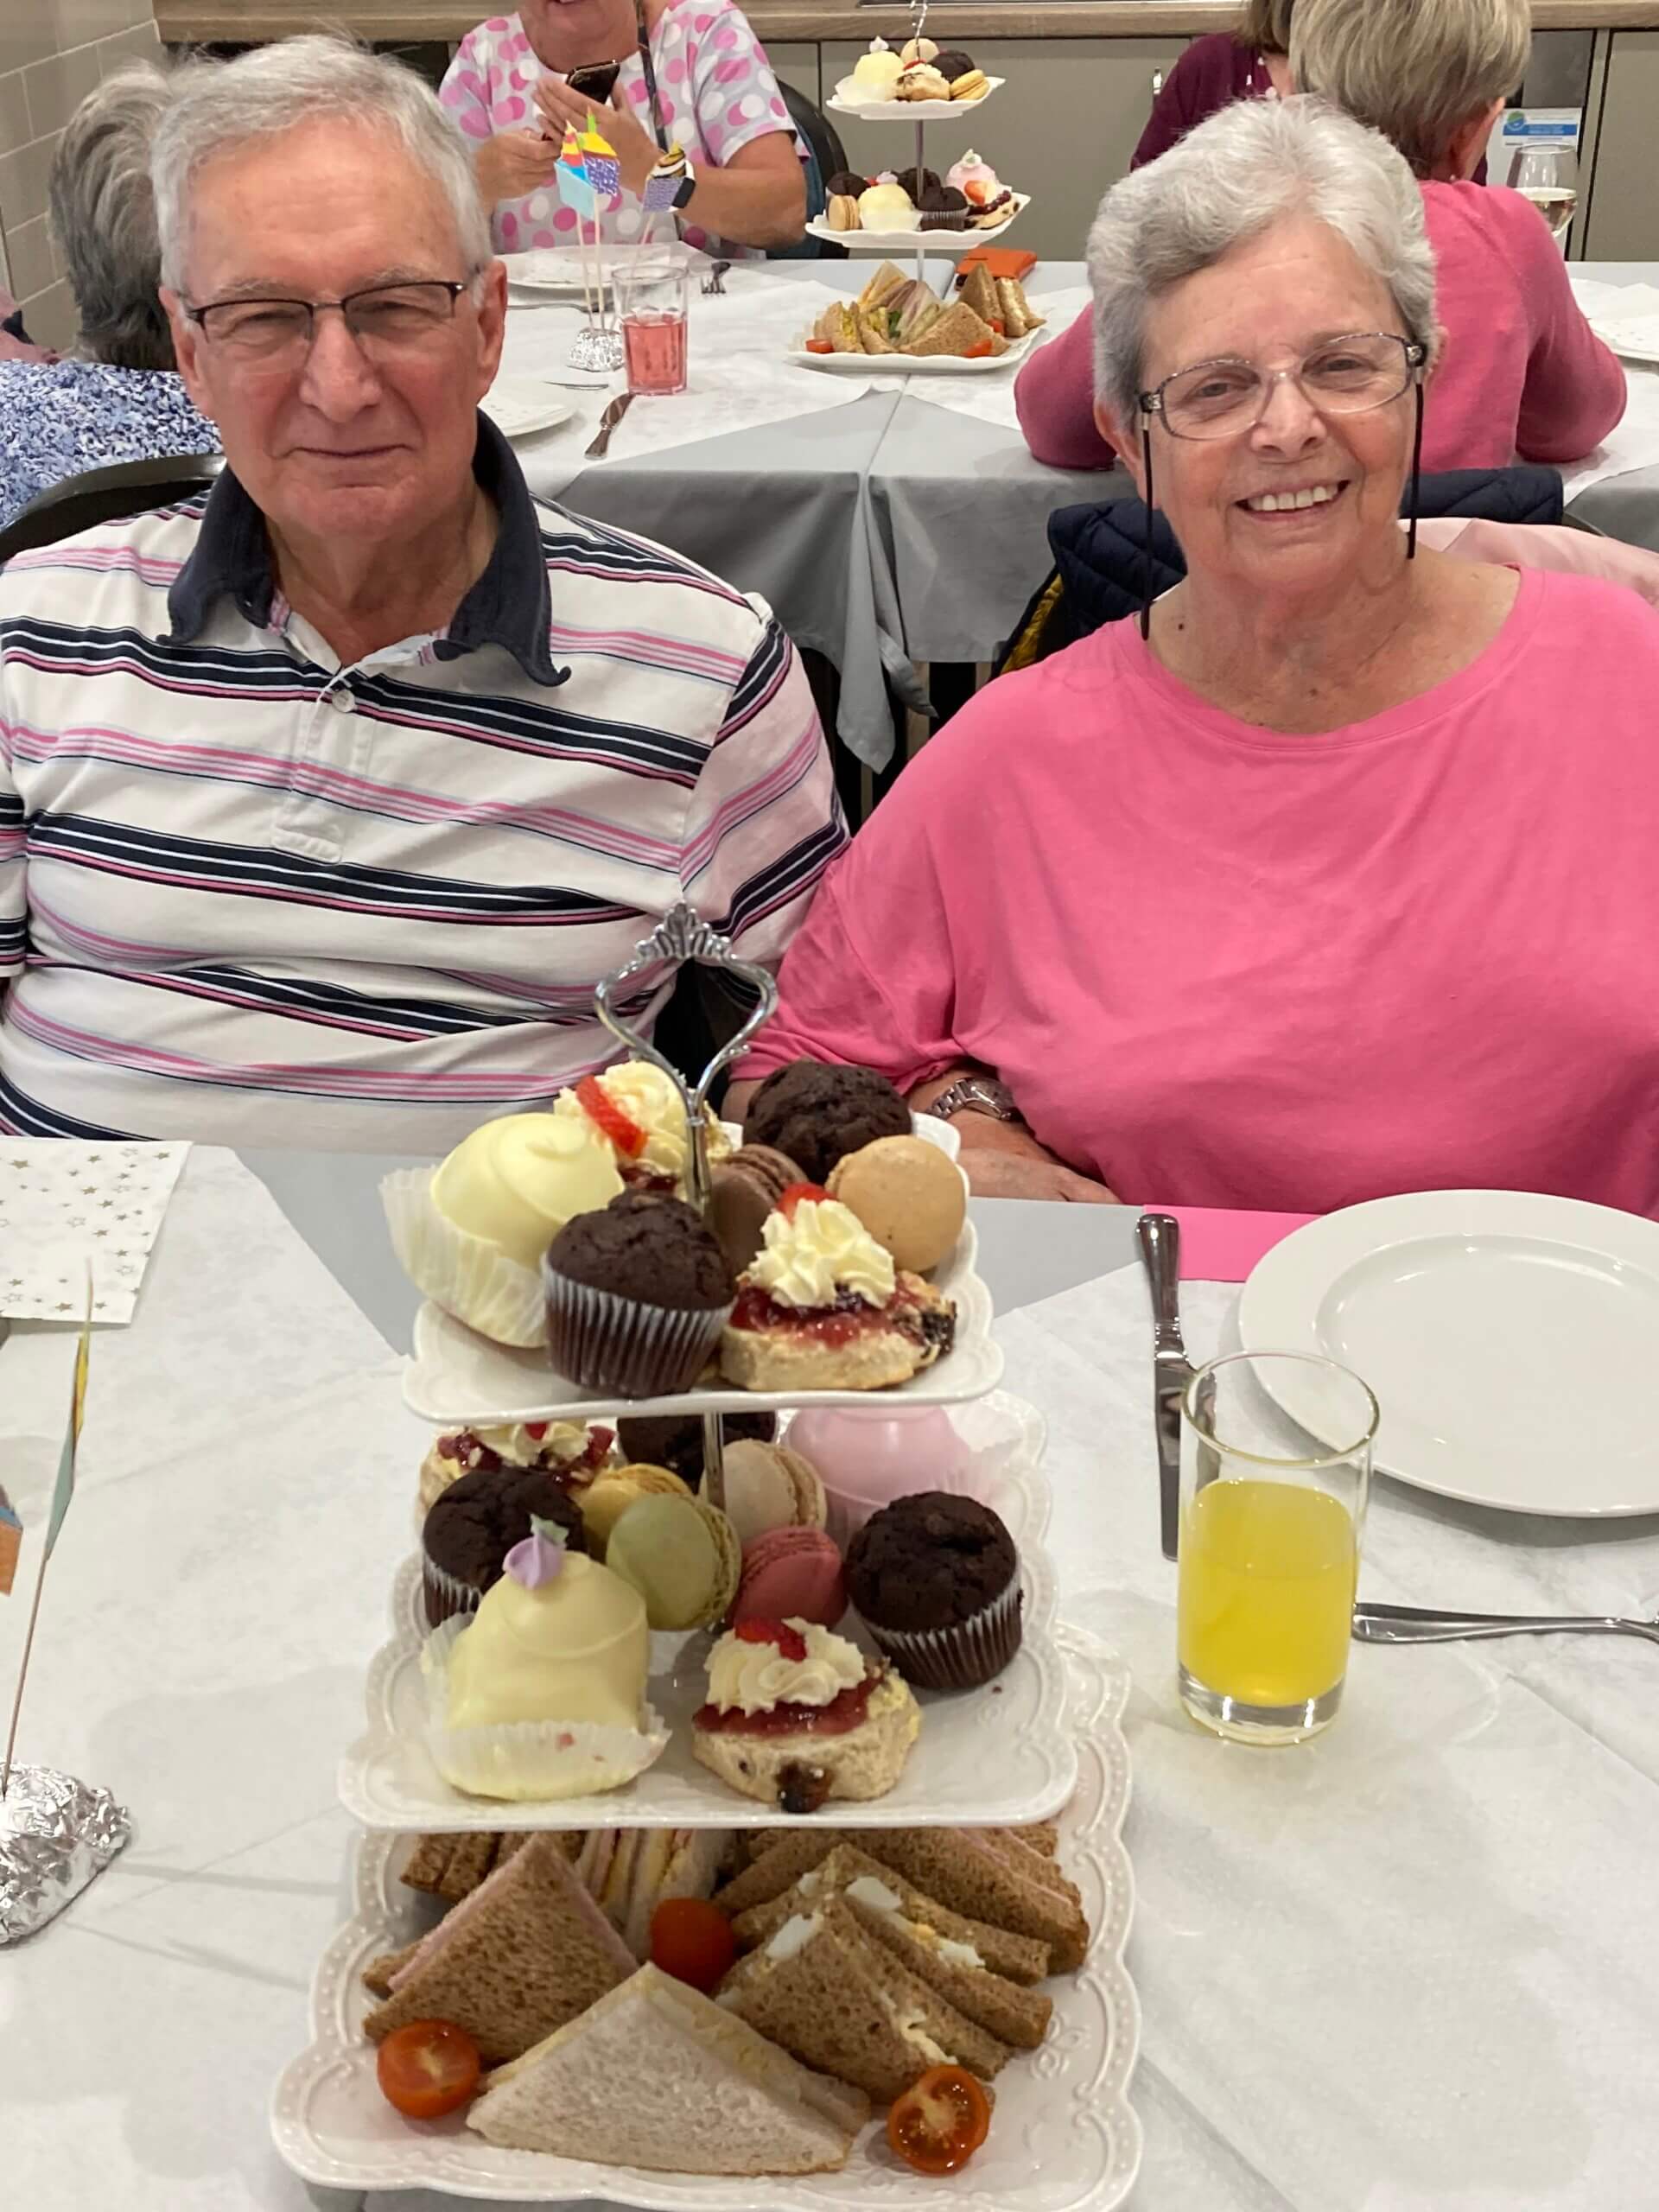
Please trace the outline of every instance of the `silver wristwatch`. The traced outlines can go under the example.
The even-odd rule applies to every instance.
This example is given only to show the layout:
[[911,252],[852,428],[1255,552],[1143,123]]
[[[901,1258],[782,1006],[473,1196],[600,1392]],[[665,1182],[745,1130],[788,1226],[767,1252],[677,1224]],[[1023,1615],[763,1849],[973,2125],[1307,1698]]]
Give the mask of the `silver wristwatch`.
[[1021,1119],[1013,1095],[1007,1085],[991,1077],[969,1076],[957,1080],[938,1096],[928,1109],[932,1115],[948,1120],[963,1110],[974,1111],[1007,1123]]

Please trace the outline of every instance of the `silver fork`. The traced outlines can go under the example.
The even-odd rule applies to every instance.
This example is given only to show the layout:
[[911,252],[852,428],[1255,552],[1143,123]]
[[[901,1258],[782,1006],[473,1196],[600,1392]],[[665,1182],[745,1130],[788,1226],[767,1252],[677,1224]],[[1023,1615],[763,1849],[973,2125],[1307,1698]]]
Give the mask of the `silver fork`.
[[700,289],[702,296],[725,296],[724,277],[733,265],[729,260],[715,260],[709,274],[701,283]]
[[630,391],[617,396],[607,404],[602,413],[596,435],[585,450],[584,458],[601,458],[607,454],[611,436],[630,406],[634,394]]
[[1357,1640],[1373,1643],[1410,1644],[1522,1635],[1564,1633],[1629,1635],[1659,1644],[1659,1623],[1618,1617],[1505,1616],[1383,1605],[1358,1605],[1354,1610],[1352,1632]]

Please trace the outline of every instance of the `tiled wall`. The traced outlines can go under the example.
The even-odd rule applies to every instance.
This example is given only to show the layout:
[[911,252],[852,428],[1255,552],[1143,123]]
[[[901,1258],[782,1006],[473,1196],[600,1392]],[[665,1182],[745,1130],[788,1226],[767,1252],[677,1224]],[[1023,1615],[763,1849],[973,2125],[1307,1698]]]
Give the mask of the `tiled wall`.
[[23,304],[28,331],[38,342],[67,346],[76,336],[77,316],[46,215],[48,173],[58,136],[81,99],[111,69],[136,54],[154,54],[158,44],[150,0],[0,0],[0,278]]

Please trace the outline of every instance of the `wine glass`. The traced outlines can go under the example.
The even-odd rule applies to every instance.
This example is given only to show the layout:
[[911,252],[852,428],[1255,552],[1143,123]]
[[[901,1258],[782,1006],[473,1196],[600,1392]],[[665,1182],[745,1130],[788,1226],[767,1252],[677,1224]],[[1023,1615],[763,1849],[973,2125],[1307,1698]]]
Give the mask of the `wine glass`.
[[1512,181],[1515,188],[1538,207],[1563,254],[1578,201],[1578,164],[1574,149],[1562,144],[1528,147],[1518,157]]

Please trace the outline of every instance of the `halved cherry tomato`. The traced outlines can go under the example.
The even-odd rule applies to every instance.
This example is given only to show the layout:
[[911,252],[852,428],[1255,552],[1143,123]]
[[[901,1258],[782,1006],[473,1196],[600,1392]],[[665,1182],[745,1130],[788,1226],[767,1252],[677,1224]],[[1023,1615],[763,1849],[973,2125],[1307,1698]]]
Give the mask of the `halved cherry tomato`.
[[833,354],[835,348],[830,341],[817,338],[810,338],[805,342],[805,350],[815,354]]
[[645,1148],[646,1133],[613,1100],[596,1076],[583,1077],[575,1088],[579,1103],[624,1157],[633,1160]]
[[1007,335],[1005,321],[1002,317],[995,316],[988,319],[990,327],[996,334],[1003,336]]
[[995,349],[991,340],[988,338],[967,348],[963,358],[969,359],[987,358],[993,355]]
[[895,2154],[918,2172],[931,2176],[952,2173],[963,2166],[988,2136],[991,2105],[983,2086],[969,2073],[954,2065],[933,2067],[890,2107],[887,2126],[887,2139]]
[[393,2031],[380,2044],[377,2059],[377,2075],[381,2092],[399,2113],[412,2119],[435,2119],[457,2109],[472,2098],[480,2077],[480,2056],[471,2037],[453,2024],[430,2018],[412,2023]]
[[664,1900],[655,1909],[651,1927],[652,1962],[661,1971],[709,1995],[715,1989],[736,1955],[736,1942],[729,1923],[715,1906],[702,1898],[687,1897]]

